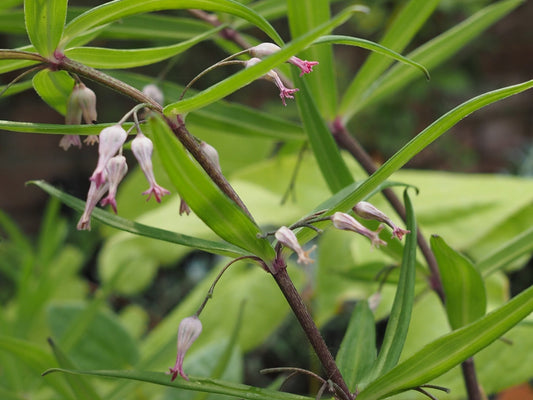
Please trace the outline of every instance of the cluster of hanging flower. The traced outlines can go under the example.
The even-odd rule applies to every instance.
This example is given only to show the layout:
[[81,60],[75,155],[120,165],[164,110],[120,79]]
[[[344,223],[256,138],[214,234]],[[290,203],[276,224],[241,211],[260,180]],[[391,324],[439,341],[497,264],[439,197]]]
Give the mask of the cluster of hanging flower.
[[[336,212],[329,218],[335,228],[354,232],[364,236],[370,239],[372,246],[378,247],[388,243],[379,238],[379,232],[383,229],[383,225],[379,226],[376,231],[372,231],[364,226],[348,213]],[[404,235],[411,232],[395,225],[390,218],[381,211],[368,202],[358,202],[352,209],[357,216],[366,219],[376,220],[384,223],[393,229],[392,237],[396,237],[400,241]],[[276,231],[275,236],[279,243],[295,252],[298,257],[297,262],[300,264],[308,264],[314,261],[309,257],[309,253],[316,247],[314,245],[309,251],[304,251],[292,230],[283,226]]]
[[[280,47],[272,43],[262,43],[247,50],[252,57],[252,58],[244,63],[246,68],[253,66],[260,62],[262,58],[270,55],[280,50]],[[297,88],[287,88],[275,70],[270,70],[261,78],[274,82],[280,91],[280,97],[284,106],[287,106],[285,99],[287,98],[294,99],[293,94],[300,90]],[[313,66],[317,65],[318,61],[311,61],[303,60],[293,55],[287,62],[297,66],[301,71],[300,76],[312,72]]]
[[[128,171],[126,159],[122,154],[124,144],[128,135],[119,122],[118,124],[104,128],[99,135],[99,146],[98,150],[99,156],[96,168],[90,178],[90,184],[85,209],[77,225],[78,230],[91,230],[90,220],[91,214],[99,201],[102,206],[110,205],[114,212],[117,212],[116,194],[118,186]],[[153,142],[143,134],[138,125],[138,133],[131,143],[131,149],[141,168],[150,186],[143,194],[148,196],[147,201],[153,196],[157,202],[161,202],[161,197],[170,193],[169,191],[158,184],[155,178],[151,159],[153,151]],[[90,114],[96,116],[96,111],[92,109]],[[149,96],[158,96],[156,92]],[[90,106],[95,108],[95,101]]]

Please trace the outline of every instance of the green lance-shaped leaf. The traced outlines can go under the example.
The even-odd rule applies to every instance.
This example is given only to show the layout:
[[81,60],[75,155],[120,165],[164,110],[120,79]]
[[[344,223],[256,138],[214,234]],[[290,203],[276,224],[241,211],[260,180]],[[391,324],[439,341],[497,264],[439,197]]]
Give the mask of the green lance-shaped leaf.
[[324,179],[333,194],[354,182],[353,178],[341,155],[333,137],[318,109],[315,101],[304,80],[294,73],[293,78],[295,82],[300,88],[297,100],[298,110],[314,154]]
[[349,7],[327,22],[323,24],[304,35],[299,37],[278,51],[266,58],[261,62],[249,68],[244,69],[228,78],[212,86],[196,95],[166,106],[164,110],[166,115],[175,114],[186,113],[205,106],[223,98],[262,76],[270,70],[289,59],[292,56],[308,46],[319,37],[327,33],[337,26],[343,23],[355,12],[360,9],[357,7]]
[[376,346],[376,337],[374,316],[366,301],[359,301],[354,308],[347,330],[343,339],[336,357],[336,362],[349,389],[355,392],[355,386],[359,379],[367,373],[375,362],[377,353]]
[[429,81],[430,77],[428,70],[422,65],[382,45],[365,39],[342,35],[328,35],[320,38],[313,43],[318,44],[326,43],[348,45],[364,48],[370,50],[375,53],[389,57],[395,60],[419,69],[426,77]]
[[222,28],[218,27],[190,39],[174,45],[139,49],[116,49],[89,47],[77,47],[66,50],[65,53],[68,57],[94,68],[109,69],[121,69],[137,67],[152,64],[166,59],[172,57],[185,51],[196,44],[210,37]]
[[60,41],[65,23],[68,0],[24,0],[24,11],[26,28],[30,40],[33,45],[42,56],[47,57],[52,56]]
[[[381,45],[398,52],[404,51],[403,50],[422,26],[432,13],[440,0],[411,0],[403,6],[401,10],[396,14],[380,42]],[[390,59],[382,57],[377,53],[369,56],[349,86],[340,104],[340,113],[345,121],[350,119],[358,105],[365,90],[374,85],[376,80],[387,68],[391,63]]]
[[392,369],[397,363],[400,357],[406,338],[410,320],[414,299],[414,290],[416,274],[416,255],[417,241],[416,236],[417,226],[413,208],[411,201],[406,190],[404,192],[404,200],[406,211],[406,228],[412,232],[406,236],[406,241],[398,284],[390,316],[389,317],[383,341],[378,357],[368,377],[363,378],[366,381],[370,381]]
[[74,80],[66,71],[58,71],[42,70],[35,75],[33,79],[33,84],[34,88],[41,98],[51,107],[63,115],[66,115],[67,102],[74,85]]
[[[82,125],[47,124],[45,123],[33,123],[25,122],[0,120],[0,131],[5,131],[27,133],[34,133],[58,135],[70,134],[87,135],[93,135],[97,134],[106,127],[114,125],[113,123],[100,124]],[[132,125],[130,124],[123,124],[123,128],[127,129]]]
[[171,382],[169,376],[163,372],[135,371],[128,370],[120,371],[79,371],[55,368],[45,372],[45,375],[55,372],[60,372],[72,374],[85,375],[108,378],[114,378],[145,382],[154,384],[199,392],[214,393],[247,400],[310,400],[312,398],[298,395],[231,382],[207,378],[198,378],[189,376],[189,381],[182,379],[177,379]]
[[63,48],[72,40],[81,34],[95,27],[112,22],[131,15],[164,10],[177,9],[201,9],[209,11],[221,12],[235,15],[248,21],[260,29],[273,39],[278,44],[283,44],[282,40],[274,28],[261,16],[249,8],[233,0],[183,0],[179,1],[173,0],[115,0],[91,9],[73,20],[66,27],[61,43]]
[[[299,54],[300,57],[311,61],[319,61],[319,64],[312,73],[305,77],[309,88],[316,99],[317,106],[323,116],[329,120],[334,118],[336,110],[337,95],[335,67],[334,68],[332,46],[328,45],[317,46],[306,49]],[[327,21],[331,18],[329,0],[287,0],[288,20],[292,38],[296,38],[305,34],[314,28]]]
[[228,242],[246,250],[268,262],[274,259],[274,251],[268,240],[256,237],[260,232],[258,227],[233,200],[229,199],[208,176],[198,163],[196,163],[175,136],[165,121],[158,117],[154,117],[149,122],[155,147],[161,159],[168,176],[186,202],[199,218],[203,220],[216,234]]
[[[406,56],[422,64],[430,70],[439,65],[454,55],[468,43],[478,36],[491,25],[502,18],[524,1],[522,0],[507,0],[490,5],[475,14],[471,17],[413,51]],[[359,96],[344,107],[344,99],[341,106],[341,113],[344,123],[358,112],[372,104],[395,93],[411,81],[419,76],[417,72],[405,65],[395,65],[388,72],[378,79],[373,81],[371,86]]]
[[443,336],[428,344],[412,356],[399,364],[394,368],[374,381],[361,391],[357,400],[377,400],[426,384],[475,354],[499,338],[533,311],[533,285],[504,305],[474,322]]
[[[231,257],[236,257],[248,254],[247,252],[240,248],[227,243],[222,243],[193,237],[138,223],[118,216],[102,209],[96,208],[92,214],[92,218],[114,228],[139,235],[178,244],[216,254],[219,254]],[[64,204],[82,213],[85,207],[85,202],[61,191],[43,181],[31,181],[30,183],[37,186],[49,194],[60,199]]]
[[[82,400],[98,400],[101,398],[98,394],[83,376],[71,375],[66,375],[66,379],[73,391],[77,399]],[[76,367],[67,355],[50,339],[48,340],[58,364],[62,368],[75,369]]]
[[446,299],[445,306],[449,322],[453,329],[457,329],[478,319],[484,315],[486,311],[486,292],[484,283],[481,274],[476,270],[471,261],[448,246],[444,240],[437,236],[433,236],[430,241],[431,247],[437,260],[442,283]]

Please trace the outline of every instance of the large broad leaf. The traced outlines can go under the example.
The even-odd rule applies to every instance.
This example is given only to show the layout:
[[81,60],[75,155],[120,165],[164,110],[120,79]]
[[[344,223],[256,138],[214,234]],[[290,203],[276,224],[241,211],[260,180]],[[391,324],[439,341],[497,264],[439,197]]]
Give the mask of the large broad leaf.
[[445,306],[450,324],[453,329],[457,329],[478,319],[484,315],[486,311],[486,295],[485,286],[480,273],[474,267],[471,261],[455,251],[446,244],[442,238],[434,236],[431,239],[431,247],[434,253],[438,263],[442,283],[446,299]]
[[327,33],[337,26],[346,21],[354,12],[358,11],[359,7],[351,7],[346,9],[330,20],[307,33],[299,37],[283,48],[266,58],[261,62],[249,68],[247,68],[214,85],[194,96],[166,106],[164,110],[166,115],[186,113],[210,104],[232,93],[262,76],[270,70],[287,60],[292,56],[308,46],[319,37]]
[[414,388],[429,382],[478,352],[496,340],[530,314],[533,310],[533,286],[518,295],[502,307],[486,315],[477,321],[444,336],[423,347],[420,351],[371,383],[359,394],[358,399],[363,400],[372,400],[379,399]]
[[188,40],[179,43],[174,45],[141,49],[116,49],[89,47],[80,47],[68,49],[65,54],[72,59],[94,68],[111,69],[121,69],[130,68],[152,64],[166,59],[172,57],[185,51],[196,44],[210,37],[222,28],[218,27]]
[[[393,21],[389,26],[380,44],[397,52],[401,52],[429,17],[439,2],[438,0],[412,0],[405,4],[402,8],[394,17]],[[375,84],[376,79],[382,74],[391,63],[390,59],[382,57],[378,54],[371,54],[365,62],[348,88],[342,100],[339,111],[345,121],[352,116],[360,101],[362,93],[368,88]]]
[[57,47],[62,35],[63,29],[65,23],[68,0],[24,0],[24,9],[26,28],[31,42],[42,56],[47,57],[52,56]]
[[214,183],[197,163],[193,161],[183,146],[177,139],[166,123],[160,118],[153,117],[149,123],[153,137],[155,146],[160,156],[168,176],[176,187],[180,194],[195,213],[218,235],[225,240],[250,252],[268,262],[274,259],[274,250],[266,239],[258,239],[257,234],[261,232],[258,227],[233,200],[229,199]]
[[33,85],[36,91],[43,100],[50,106],[64,116],[66,113],[68,99],[72,91],[74,84],[74,80],[66,71],[52,71],[48,70],[43,70],[36,74],[33,79]]
[[279,44],[281,44],[282,40],[274,29],[264,18],[245,6],[233,0],[184,0],[177,2],[173,0],[116,0],[91,9],[70,22],[65,29],[61,45],[65,46],[77,36],[95,27],[112,22],[131,15],[164,10],[169,9],[203,9],[209,11],[214,11],[232,14],[244,19],[253,24],[263,31]]

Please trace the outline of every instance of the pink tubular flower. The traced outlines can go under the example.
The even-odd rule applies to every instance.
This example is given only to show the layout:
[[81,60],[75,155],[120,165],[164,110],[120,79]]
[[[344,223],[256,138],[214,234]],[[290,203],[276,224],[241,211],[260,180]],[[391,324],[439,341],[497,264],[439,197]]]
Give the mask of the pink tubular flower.
[[[274,82],[280,91],[280,97],[284,106],[286,106],[285,98],[294,99],[293,93],[294,93],[300,90],[297,88],[292,89],[285,87],[278,74],[274,70],[270,70],[261,78]],[[258,58],[252,58],[244,63],[246,68],[247,68],[252,66],[262,61]]]
[[169,368],[172,382],[176,378],[178,374],[186,380],[189,380],[187,375],[184,373],[183,366],[184,358],[187,351],[200,334],[202,330],[202,324],[198,317],[195,315],[184,319],[179,323],[177,342],[177,356],[175,364],[173,368]]
[[93,181],[91,181],[90,187],[88,192],[87,199],[84,211],[77,225],[77,230],[91,230],[90,220],[92,212],[97,204],[107,191],[109,187],[109,185],[106,179],[106,173],[104,170],[104,179],[103,183],[99,186]]
[[101,201],[101,205],[104,206],[110,204],[115,214],[117,213],[116,194],[119,184],[126,174],[128,170],[125,156],[118,155],[110,159],[106,167],[107,180],[109,184],[108,195]]
[[82,146],[81,140],[79,136],[80,135],[63,135],[58,145],[66,151],[71,147],[69,146],[75,146],[79,148],[83,147]]
[[152,141],[141,133],[140,132],[131,143],[131,148],[134,155],[139,163],[144,174],[150,185],[150,188],[142,194],[148,195],[147,202],[151,197],[153,195],[157,202],[161,202],[161,197],[170,193],[168,190],[158,185],[155,179],[151,158],[153,150],[153,145]]
[[348,214],[340,212],[336,212],[331,218],[332,221],[335,228],[342,230],[347,230],[352,231],[358,233],[367,237],[371,240],[372,246],[378,247],[381,245],[386,245],[387,243],[379,238],[379,233],[383,227],[380,226],[377,231],[372,231],[365,227],[351,216]]
[[110,159],[117,153],[124,143],[127,137],[127,133],[119,124],[104,128],[100,133],[99,138],[99,157],[97,166],[90,178],[90,180],[96,183],[97,187],[103,184],[104,180],[104,171]]
[[96,123],[97,118],[96,103],[96,96],[94,92],[90,89],[86,87],[83,83],[79,83],[74,87],[73,94],[76,92],[76,97],[80,108],[82,112],[83,118],[86,124]]
[[309,253],[314,250],[315,246],[307,251],[303,250],[298,241],[294,232],[285,226],[282,226],[276,231],[275,236],[279,243],[280,243],[294,251],[298,256],[297,262],[300,264],[309,264],[315,261],[309,257]]
[[[272,54],[280,50],[280,47],[272,43],[262,43],[258,45],[249,49],[249,53],[254,57],[261,58]],[[309,61],[303,60],[293,55],[287,62],[297,66],[301,71],[300,76],[303,76],[304,74],[312,72],[312,67],[320,63],[316,61]]]
[[394,224],[392,220],[388,217],[381,211],[371,204],[365,201],[361,201],[356,204],[352,209],[357,215],[365,219],[376,220],[382,222],[386,224],[393,229],[393,237],[397,237],[400,241],[404,235],[411,232],[409,230],[405,230],[400,228]]

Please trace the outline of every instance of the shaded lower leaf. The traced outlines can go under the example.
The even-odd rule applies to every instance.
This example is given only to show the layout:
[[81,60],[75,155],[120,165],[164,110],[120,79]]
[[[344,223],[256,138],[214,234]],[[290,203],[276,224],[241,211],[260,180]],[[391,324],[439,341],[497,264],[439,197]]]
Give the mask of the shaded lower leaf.
[[55,368],[45,372],[46,375],[55,372],[60,372],[72,374],[86,375],[139,381],[172,387],[202,392],[222,394],[248,400],[311,400],[308,397],[255,387],[242,384],[206,378],[200,378],[189,376],[190,380],[178,379],[172,382],[167,374],[158,372],[140,371],[79,371]]
[[49,106],[53,108],[61,114],[65,116],[67,107],[67,101],[72,91],[74,84],[74,80],[66,71],[52,71],[47,69],[39,72],[33,77],[33,84],[34,88],[39,95]]

